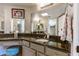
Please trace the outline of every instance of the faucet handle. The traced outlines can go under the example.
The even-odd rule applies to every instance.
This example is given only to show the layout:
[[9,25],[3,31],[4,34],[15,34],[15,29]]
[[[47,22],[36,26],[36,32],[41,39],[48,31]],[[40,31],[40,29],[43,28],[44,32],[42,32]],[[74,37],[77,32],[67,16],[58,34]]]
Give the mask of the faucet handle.
[[47,35],[45,35],[44,38],[45,40],[47,37]]

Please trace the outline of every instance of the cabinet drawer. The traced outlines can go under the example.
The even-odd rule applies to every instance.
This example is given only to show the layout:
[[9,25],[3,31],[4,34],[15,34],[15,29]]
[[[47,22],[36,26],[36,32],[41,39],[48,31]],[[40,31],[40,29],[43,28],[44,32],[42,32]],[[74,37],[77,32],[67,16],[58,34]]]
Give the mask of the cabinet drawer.
[[52,56],[67,56],[68,54],[64,52],[59,51],[54,49],[49,49],[51,48],[46,47],[46,54]]
[[37,47],[36,49],[37,45],[33,43],[31,43],[31,48],[35,49],[36,51],[37,49]]
[[24,43],[22,44],[28,47],[29,47],[29,42],[25,41],[21,42]]
[[45,55],[39,52],[37,52],[37,56],[45,56]]
[[43,53],[44,53],[44,46],[39,45],[32,43],[31,44],[31,48],[32,48]]

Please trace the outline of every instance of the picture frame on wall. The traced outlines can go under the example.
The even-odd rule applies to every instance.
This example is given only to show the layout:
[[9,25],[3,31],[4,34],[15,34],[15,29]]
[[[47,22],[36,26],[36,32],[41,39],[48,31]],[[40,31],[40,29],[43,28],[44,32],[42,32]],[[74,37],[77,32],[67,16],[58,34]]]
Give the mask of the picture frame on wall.
[[24,9],[12,8],[12,18],[19,19],[24,19],[25,17],[25,10]]

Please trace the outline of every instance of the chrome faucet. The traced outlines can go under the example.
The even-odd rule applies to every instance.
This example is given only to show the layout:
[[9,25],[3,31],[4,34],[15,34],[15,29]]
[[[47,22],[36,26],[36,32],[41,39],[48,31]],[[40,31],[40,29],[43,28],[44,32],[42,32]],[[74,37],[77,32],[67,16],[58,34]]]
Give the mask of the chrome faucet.
[[47,32],[46,35],[44,38],[49,39],[49,34]]

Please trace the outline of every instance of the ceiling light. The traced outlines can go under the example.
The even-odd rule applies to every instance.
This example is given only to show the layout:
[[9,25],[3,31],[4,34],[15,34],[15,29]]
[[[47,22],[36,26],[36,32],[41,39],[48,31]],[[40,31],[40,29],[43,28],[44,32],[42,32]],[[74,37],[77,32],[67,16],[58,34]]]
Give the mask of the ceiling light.
[[40,15],[44,16],[48,16],[48,13],[43,13]]

